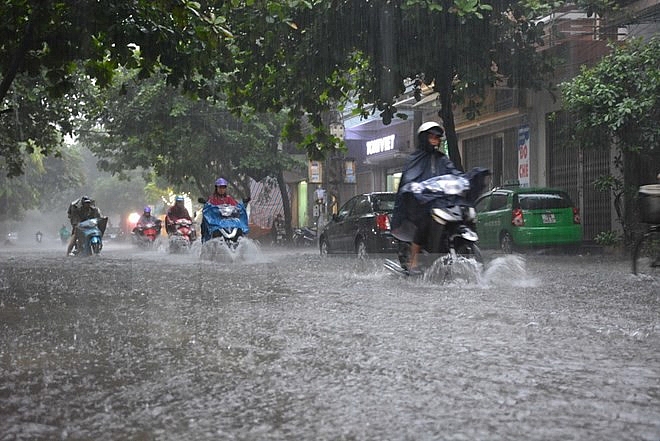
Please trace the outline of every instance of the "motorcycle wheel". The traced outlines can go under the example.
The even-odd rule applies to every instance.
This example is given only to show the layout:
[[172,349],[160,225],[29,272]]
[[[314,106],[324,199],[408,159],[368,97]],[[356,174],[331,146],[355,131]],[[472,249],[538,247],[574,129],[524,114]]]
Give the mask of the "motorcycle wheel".
[[100,253],[101,249],[101,243],[93,243],[91,244],[92,254],[98,255]]
[[431,221],[431,225],[429,229],[427,241],[424,248],[428,253],[432,255],[437,256],[448,253],[447,244],[446,231],[445,226],[441,225],[434,221]]
[[465,258],[474,258],[478,263],[483,264],[483,257],[480,249],[476,243],[470,242],[461,241],[455,248],[456,254]]

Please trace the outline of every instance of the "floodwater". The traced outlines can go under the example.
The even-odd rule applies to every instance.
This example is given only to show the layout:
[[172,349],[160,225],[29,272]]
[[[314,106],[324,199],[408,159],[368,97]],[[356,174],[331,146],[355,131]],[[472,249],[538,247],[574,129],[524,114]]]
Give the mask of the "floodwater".
[[441,283],[433,279],[407,279],[385,272],[380,255],[361,262],[352,257],[321,258],[315,249],[271,248],[250,244],[239,258],[219,262],[200,259],[198,248],[188,255],[169,255],[163,250],[148,251],[110,243],[97,258],[65,257],[63,246],[0,247],[0,440],[581,440],[660,440],[660,280],[653,276],[632,276],[628,261],[610,256],[514,255],[487,254],[486,270],[477,278]]

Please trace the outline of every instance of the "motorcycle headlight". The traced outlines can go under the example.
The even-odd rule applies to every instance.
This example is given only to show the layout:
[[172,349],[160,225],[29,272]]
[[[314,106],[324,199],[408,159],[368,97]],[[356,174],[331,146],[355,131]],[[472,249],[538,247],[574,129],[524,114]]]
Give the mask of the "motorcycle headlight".
[[235,207],[234,207],[230,205],[225,205],[220,207],[220,212],[223,217],[229,217],[233,215],[235,211]]

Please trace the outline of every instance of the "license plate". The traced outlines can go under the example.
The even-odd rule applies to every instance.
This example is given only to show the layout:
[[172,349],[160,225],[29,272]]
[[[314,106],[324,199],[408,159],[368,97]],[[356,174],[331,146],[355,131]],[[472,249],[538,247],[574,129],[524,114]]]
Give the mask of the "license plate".
[[542,219],[544,224],[553,223],[557,222],[556,221],[554,214],[550,213],[546,214],[542,214]]

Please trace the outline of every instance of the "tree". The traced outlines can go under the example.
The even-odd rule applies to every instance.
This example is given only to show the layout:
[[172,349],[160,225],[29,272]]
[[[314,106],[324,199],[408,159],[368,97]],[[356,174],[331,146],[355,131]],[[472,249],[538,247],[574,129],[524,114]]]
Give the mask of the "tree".
[[166,84],[164,77],[154,76],[147,80],[136,80],[134,72],[125,72],[112,87],[106,90],[105,96],[81,138],[100,159],[99,164],[102,169],[115,173],[140,167],[150,169],[178,191],[207,196],[219,176],[224,176],[243,197],[250,196],[249,177],[259,181],[268,176],[276,178],[287,207],[288,197],[283,179],[283,170],[301,166],[281,151],[280,136],[283,118],[278,114],[254,115],[244,112],[245,118],[241,119],[229,112],[221,100],[193,99],[180,93],[177,89]]
[[45,99],[48,87],[48,79],[42,75],[31,77],[21,75],[15,81],[5,100],[11,106],[0,113],[0,168],[5,169],[8,177],[18,176],[23,173],[24,163],[34,152],[46,156],[55,153],[56,157],[64,145],[64,134],[72,132],[74,118],[83,112],[85,102],[91,99],[85,94],[90,90],[84,78],[73,76],[70,81],[76,87],[61,97]]
[[[118,66],[138,69],[141,79],[160,71],[169,83],[200,96],[227,96],[230,110],[240,113],[246,103],[259,113],[289,111],[290,121],[284,133],[305,148],[310,158],[319,159],[336,149],[337,141],[323,125],[323,114],[350,100],[356,100],[362,114],[379,110],[385,123],[398,114],[392,103],[402,90],[404,79],[423,75],[441,96],[443,119],[447,129],[451,156],[460,164],[453,122],[454,102],[473,108],[484,85],[505,80],[520,86],[533,84],[549,68],[536,51],[542,27],[533,20],[549,9],[544,2],[521,3],[501,0],[488,3],[477,0],[395,0],[376,2],[309,0],[194,1],[180,0],[138,0],[131,2],[109,0],[91,3],[64,0],[42,3],[35,0],[9,0],[0,5],[0,16],[7,17],[0,26],[0,76],[0,101],[5,109],[12,106],[3,98],[18,73],[47,78],[47,97],[60,96],[71,90],[71,75],[79,66],[101,86],[109,85]],[[311,122],[314,132],[305,134],[300,125],[303,115]],[[8,157],[21,155],[9,147],[0,153]],[[45,155],[58,147],[36,145]],[[215,83],[218,73],[226,74],[227,82]],[[525,75],[520,75],[520,65],[525,67]]]
[[[627,194],[635,194],[638,186],[649,182],[659,170],[652,168],[654,163],[656,168],[660,157],[660,101],[660,38],[656,37],[646,42],[640,39],[630,40],[619,46],[612,46],[613,52],[591,68],[582,68],[580,75],[561,85],[564,109],[573,114],[574,128],[573,144],[585,148],[609,148],[612,144],[618,151],[616,164],[623,177],[623,182],[613,176],[603,177],[596,182],[600,187],[614,192],[618,202]],[[633,198],[627,196],[624,211],[619,204],[615,207],[627,241],[630,241],[634,222],[634,209]]]
[[[9,96],[12,86],[23,77],[31,81],[40,80],[43,85],[36,96],[43,107],[50,107],[51,100],[62,98],[76,89],[75,76],[80,70],[93,79],[96,85],[103,87],[110,84],[117,67],[138,68],[140,77],[146,78],[156,71],[165,72],[168,84],[179,85],[186,91],[205,92],[200,80],[214,77],[217,71],[230,72],[235,69],[236,52],[233,43],[233,37],[226,19],[228,11],[241,2],[236,0],[200,2],[185,0],[99,0],[94,2],[74,0],[7,0],[0,3],[0,113],[7,114],[18,112],[22,115],[27,115],[18,102]],[[40,151],[44,156],[55,152],[62,146],[51,139],[34,139],[25,131],[19,141],[25,143],[24,151],[17,144],[3,139],[0,145],[0,157],[4,157],[9,176],[19,175],[23,172],[22,152]],[[37,121],[43,126],[52,125],[65,134],[70,134],[69,114],[41,114]],[[276,6],[287,1],[268,0],[262,3]],[[18,89],[14,91],[14,97],[23,97],[23,92]],[[248,1],[256,8],[264,5]]]
[[0,174],[0,222],[11,220],[21,220],[28,210],[37,208],[47,211],[58,210],[65,211],[69,200],[62,196],[69,193],[70,189],[79,187],[85,180],[82,164],[82,158],[75,149],[64,149],[59,157],[45,157],[36,151],[22,159],[28,166],[24,175],[16,178],[9,178]]
[[[335,149],[337,140],[328,134],[323,124],[323,114],[353,99],[363,115],[378,111],[386,124],[399,115],[392,102],[404,91],[404,80],[422,77],[439,94],[442,105],[441,115],[448,135],[450,155],[459,167],[461,162],[453,119],[456,104],[475,110],[486,86],[498,83],[521,87],[542,88],[544,76],[552,71],[551,61],[537,48],[542,44],[543,25],[535,19],[549,12],[551,4],[542,2],[492,1],[467,0],[461,1],[397,0],[378,2],[343,1],[315,1],[312,8],[292,10],[296,31],[284,34],[261,31],[263,39],[238,38],[236,43],[245,59],[254,62],[241,65],[241,74],[229,78],[235,83],[227,91],[233,105],[249,100],[259,111],[289,109],[292,120],[287,129],[287,135],[305,147],[309,157],[319,159]],[[306,115],[314,128],[314,135],[306,137],[300,127],[301,115]],[[266,29],[267,21],[233,16],[235,24],[250,19],[254,27]]]

